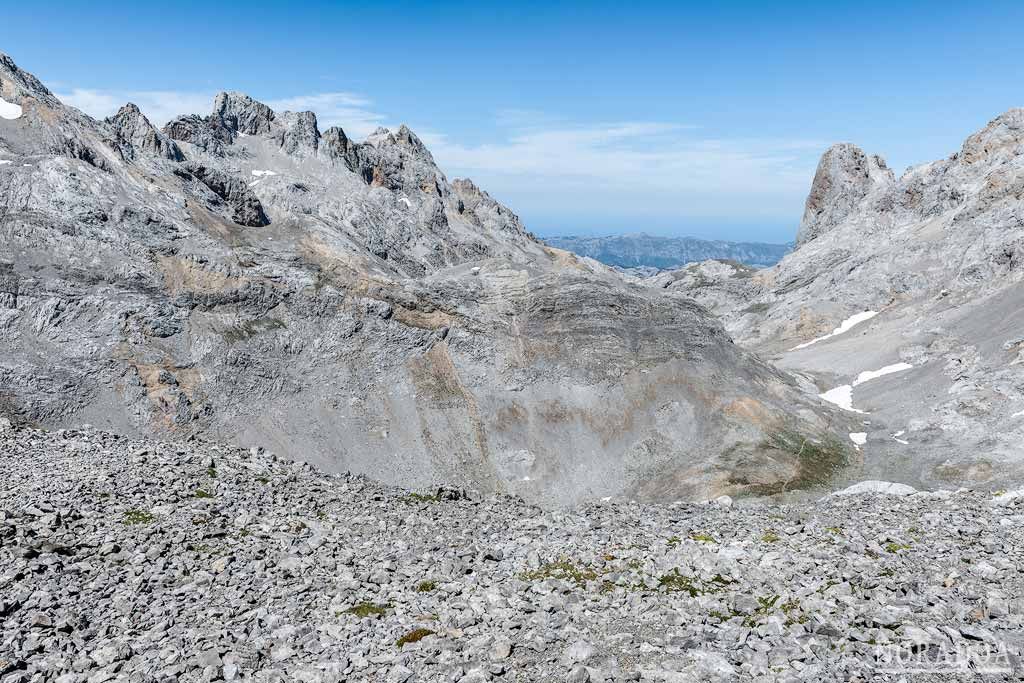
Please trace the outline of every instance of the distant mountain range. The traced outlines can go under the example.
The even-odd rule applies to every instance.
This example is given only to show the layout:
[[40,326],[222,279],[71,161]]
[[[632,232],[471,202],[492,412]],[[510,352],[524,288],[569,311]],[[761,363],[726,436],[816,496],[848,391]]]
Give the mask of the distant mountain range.
[[627,268],[647,266],[663,269],[673,269],[690,263],[713,259],[728,259],[756,267],[767,267],[775,264],[792,248],[790,244],[751,243],[701,239],[689,237],[666,237],[638,233],[612,236],[565,236],[541,238],[550,246],[567,250],[609,265]]

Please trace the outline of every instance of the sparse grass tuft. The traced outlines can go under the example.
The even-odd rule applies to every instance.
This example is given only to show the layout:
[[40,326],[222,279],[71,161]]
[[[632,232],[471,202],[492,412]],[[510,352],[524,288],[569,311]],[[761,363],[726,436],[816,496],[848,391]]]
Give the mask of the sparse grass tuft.
[[400,648],[409,643],[414,643],[420,641],[425,637],[434,633],[434,631],[423,628],[418,628],[407,633],[396,641],[396,645]]
[[750,484],[746,490],[747,494],[767,496],[779,494],[794,490],[802,490],[826,487],[850,462],[850,450],[845,444],[829,434],[823,434],[817,437],[809,437],[792,430],[784,429],[769,435],[767,439],[761,443],[760,447],[788,454],[796,459],[797,473],[787,481],[768,484]]
[[203,489],[197,489],[194,494],[195,498],[206,499],[210,499],[214,498],[214,495],[208,492]]
[[598,579],[598,574],[594,569],[584,566],[578,566],[567,560],[561,560],[554,562],[546,563],[536,570],[526,572],[520,575],[521,580],[534,581],[550,579],[558,579],[574,582],[578,587],[583,587],[589,581]]
[[689,536],[691,540],[699,542],[714,543],[719,543],[715,538],[708,534],[699,532],[691,532]]
[[421,593],[426,592],[430,592],[436,589],[436,585],[435,581],[430,580],[424,580],[419,583],[416,587],[416,591]]
[[694,579],[680,574],[677,569],[673,569],[671,573],[664,575],[658,579],[658,583],[660,587],[664,588],[666,592],[683,592],[687,593],[692,597],[697,597],[705,592],[695,584]]
[[791,626],[798,623],[803,624],[809,620],[808,616],[800,611],[800,601],[796,598],[792,598],[779,606],[786,618],[785,623],[786,626]]
[[884,547],[885,550],[890,553],[898,553],[905,550],[910,550],[911,546],[907,544],[901,544],[893,542],[888,542]]
[[143,525],[152,523],[155,518],[152,514],[146,511],[136,509],[132,509],[125,512],[124,517],[125,524],[132,525]]
[[704,594],[720,592],[725,587],[735,582],[718,573],[708,581],[701,580],[681,574],[678,569],[674,569],[669,573],[661,576],[658,581],[658,586],[664,588],[665,592],[686,592],[692,597],[697,597]]
[[347,613],[355,615],[362,619],[370,616],[378,616],[386,614],[388,607],[387,605],[381,605],[367,602],[362,602],[344,611]]
[[761,540],[766,543],[775,543],[781,540],[780,536],[772,530],[767,530],[761,535]]
[[758,596],[757,599],[759,606],[753,614],[747,616],[744,620],[744,625],[749,628],[756,626],[760,619],[769,615],[780,598],[780,596],[776,594],[764,597]]

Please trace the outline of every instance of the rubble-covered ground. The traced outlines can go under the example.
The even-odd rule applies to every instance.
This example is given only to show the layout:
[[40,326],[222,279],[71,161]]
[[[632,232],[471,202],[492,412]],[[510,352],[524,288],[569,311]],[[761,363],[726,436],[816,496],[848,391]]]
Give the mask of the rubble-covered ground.
[[352,476],[328,474],[263,453],[198,441],[176,444],[134,441],[94,430],[49,432],[5,426],[0,436],[0,682],[25,681],[387,681],[1004,680],[1021,676],[1024,499],[1011,492],[832,496],[800,505],[734,503],[648,505],[615,500],[569,510],[543,510],[509,497],[401,491]]

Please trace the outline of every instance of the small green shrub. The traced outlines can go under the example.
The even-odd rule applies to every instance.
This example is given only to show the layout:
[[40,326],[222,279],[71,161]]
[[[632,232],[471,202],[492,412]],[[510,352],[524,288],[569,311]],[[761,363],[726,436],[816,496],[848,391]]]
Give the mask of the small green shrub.
[[415,492],[411,492],[400,499],[407,503],[434,503],[440,500],[439,496],[435,494],[424,494]]
[[425,637],[434,633],[434,631],[423,628],[417,628],[407,633],[396,641],[396,645],[400,648],[409,643],[414,643],[420,641]]
[[152,523],[155,518],[152,514],[146,511],[136,509],[132,509],[125,512],[124,517],[125,524],[132,525],[142,525]]
[[387,605],[382,605],[366,602],[362,602],[344,611],[362,618],[373,616],[378,616],[386,614],[388,607]]
[[578,566],[567,560],[545,563],[538,569],[521,574],[520,579],[528,581],[534,581],[550,579],[557,579],[571,581],[581,588],[589,581],[596,580],[598,576],[597,572],[590,567]]

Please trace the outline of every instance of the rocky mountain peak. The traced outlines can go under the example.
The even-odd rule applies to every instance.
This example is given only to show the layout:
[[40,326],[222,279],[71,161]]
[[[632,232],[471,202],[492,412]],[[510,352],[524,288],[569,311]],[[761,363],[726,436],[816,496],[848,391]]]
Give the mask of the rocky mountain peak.
[[475,224],[481,227],[511,233],[528,235],[527,230],[518,216],[468,179],[454,179],[451,184],[452,188],[459,200],[459,210],[462,215]]
[[270,134],[275,116],[274,111],[268,106],[243,93],[231,91],[219,93],[215,98],[212,115],[231,131],[249,135]]
[[104,120],[112,129],[124,157],[130,159],[139,151],[174,161],[184,161],[184,156],[177,144],[155,128],[135,104],[127,103],[113,116]]
[[57,103],[57,99],[46,86],[33,75],[19,68],[12,58],[0,51],[0,96],[15,101],[26,95],[45,101],[50,104]]
[[395,137],[396,141],[400,144],[407,146],[421,153],[427,152],[427,148],[418,136],[406,125],[402,123]]
[[895,180],[892,172],[879,155],[867,155],[862,149],[851,143],[839,143],[827,149],[819,162],[805,206],[805,210],[796,239],[798,246],[830,230],[851,213],[870,192],[876,188],[893,184]]
[[971,164],[1000,153],[1007,152],[1012,156],[1024,154],[1024,108],[1015,108],[1006,112],[990,122],[985,128],[967,138],[962,149],[962,159],[964,163]]
[[310,111],[302,112],[284,112],[278,116],[275,122],[281,124],[283,128],[278,135],[282,150],[287,154],[296,155],[315,154],[318,148],[321,135],[319,131],[316,115]]
[[365,142],[375,146],[380,143],[389,141],[394,143],[394,136],[388,128],[379,125],[366,139]]

